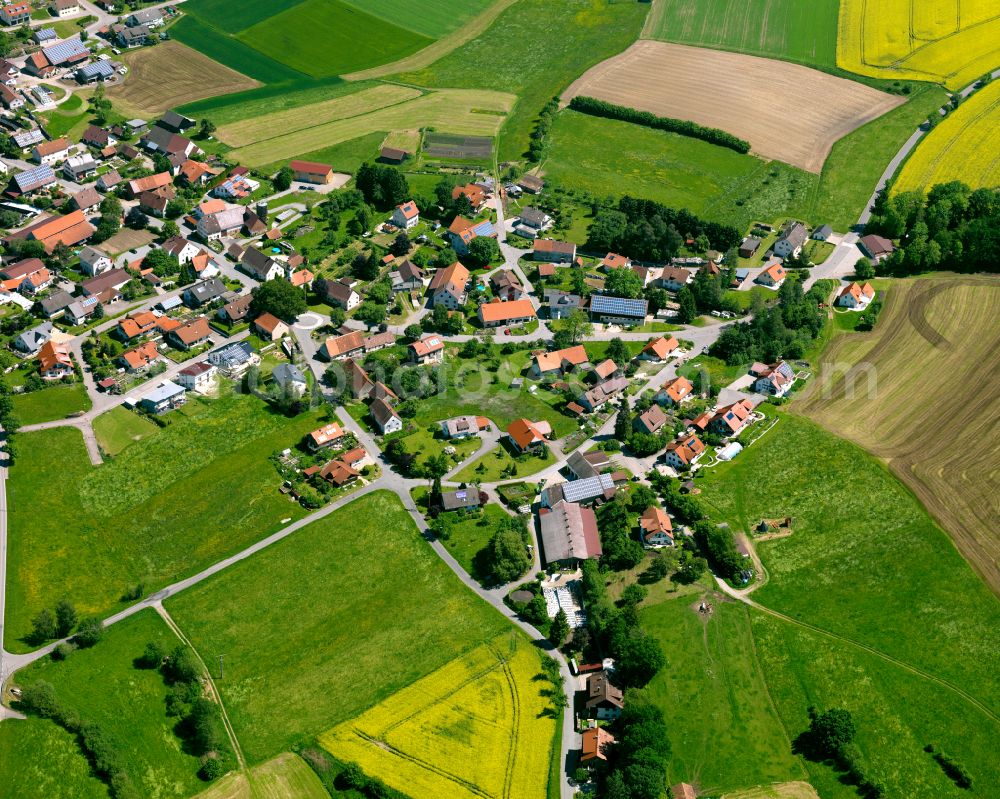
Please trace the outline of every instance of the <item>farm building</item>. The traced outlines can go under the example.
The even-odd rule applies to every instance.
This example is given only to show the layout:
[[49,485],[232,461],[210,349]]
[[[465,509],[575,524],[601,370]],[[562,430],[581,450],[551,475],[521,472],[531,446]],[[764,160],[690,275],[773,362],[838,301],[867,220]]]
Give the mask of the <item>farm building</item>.
[[593,510],[576,503],[561,500],[552,507],[543,509],[539,516],[540,539],[545,562],[549,564],[571,564],[601,556],[602,550],[595,514]]
[[788,226],[774,243],[773,250],[775,255],[781,258],[797,257],[808,238],[805,226],[799,222],[795,222]]
[[501,301],[497,299],[479,306],[478,315],[483,327],[495,327],[507,324],[522,324],[536,318],[535,310],[530,300],[525,298],[517,300]]
[[592,320],[608,323],[617,323],[629,325],[643,323],[647,314],[648,302],[644,299],[631,299],[615,297],[608,295],[596,295],[591,298],[590,305],[590,315]]
[[570,242],[564,242],[551,239],[536,239],[533,244],[533,260],[538,261],[557,263],[572,263],[576,255],[576,245]]
[[895,251],[895,247],[891,241],[881,236],[870,234],[861,238],[859,242],[860,247],[867,257],[871,259],[876,263],[880,263],[890,256]]
[[761,241],[758,237],[749,236],[744,238],[739,247],[738,253],[739,257],[746,258],[753,258],[761,246]]

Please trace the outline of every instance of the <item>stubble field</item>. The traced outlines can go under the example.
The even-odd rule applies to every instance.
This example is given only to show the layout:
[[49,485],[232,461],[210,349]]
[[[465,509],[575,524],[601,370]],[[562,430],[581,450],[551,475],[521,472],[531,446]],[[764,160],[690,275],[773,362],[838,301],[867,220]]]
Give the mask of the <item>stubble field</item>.
[[928,134],[905,164],[893,187],[895,191],[927,190],[936,184],[960,180],[974,187],[994,187],[1000,185],[1000,81],[986,86],[963,103]]
[[261,85],[259,82],[217,62],[177,41],[168,41],[149,48],[144,48],[123,54],[123,60],[129,68],[129,73],[122,85],[108,90],[107,94],[118,110],[129,117],[153,118],[170,108],[215,96],[252,89]]
[[942,82],[951,90],[963,87],[1000,64],[1000,10],[994,0],[842,0],[838,31],[837,63],[840,67],[861,74],[886,79],[898,78]]
[[[1000,595],[1000,537],[995,526],[1000,514],[1000,496],[995,488],[1000,459],[995,444],[996,420],[1000,414],[1000,358],[994,310],[1000,299],[1000,279],[993,277],[953,277],[905,282],[892,289],[879,326],[872,333],[840,338],[829,352],[827,360],[850,370],[823,392],[818,385],[801,410],[830,430],[855,441],[887,461],[891,470],[905,482],[951,535],[960,551],[996,592]],[[868,376],[873,376],[873,391],[868,392]]]
[[652,41],[639,41],[623,53],[593,67],[570,86],[562,96],[564,102],[577,95],[589,96],[664,116],[691,120],[705,126],[720,128],[749,141],[755,154],[818,173],[836,140],[903,103],[903,99],[799,65],[740,54]]

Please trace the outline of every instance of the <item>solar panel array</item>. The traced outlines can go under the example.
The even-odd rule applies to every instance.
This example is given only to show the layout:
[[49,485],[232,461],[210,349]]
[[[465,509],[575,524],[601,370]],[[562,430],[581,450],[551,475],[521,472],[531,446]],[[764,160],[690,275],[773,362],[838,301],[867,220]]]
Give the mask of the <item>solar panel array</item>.
[[97,61],[97,62],[86,65],[79,70],[80,76],[87,80],[99,77],[111,77],[114,73],[114,69],[112,65],[109,61]]
[[591,312],[597,314],[604,314],[617,316],[644,317],[647,311],[648,303],[645,299],[632,299],[616,297],[605,295],[596,295],[591,298]]
[[47,165],[42,165],[37,167],[27,170],[15,176],[15,180],[20,188],[23,190],[27,187],[32,186],[43,185],[55,179],[55,174],[52,168]]
[[44,49],[43,53],[50,63],[54,65],[59,65],[83,53],[87,53],[88,49],[79,38],[73,38],[58,43]]
[[562,484],[562,490],[564,499],[569,502],[579,502],[595,498],[614,488],[614,483],[610,475],[603,474],[597,476],[574,481]]

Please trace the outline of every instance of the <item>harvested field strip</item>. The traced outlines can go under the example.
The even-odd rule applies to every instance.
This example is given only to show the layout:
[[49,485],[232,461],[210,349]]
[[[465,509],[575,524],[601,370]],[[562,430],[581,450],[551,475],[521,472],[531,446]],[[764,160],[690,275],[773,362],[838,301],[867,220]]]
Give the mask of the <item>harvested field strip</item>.
[[[725,130],[751,142],[754,152],[766,158],[779,160],[818,174],[835,140],[903,103],[903,99],[799,65],[721,51],[642,40],[621,54],[596,65],[570,86],[562,96],[564,103],[580,94],[669,117],[691,120],[700,124]],[[781,105],[795,110],[778,120],[774,104],[780,100]]]
[[319,742],[341,760],[357,762],[364,770],[416,799],[447,796],[457,799],[540,799],[545,796],[551,743],[556,724],[546,711],[546,698],[540,694],[539,655],[525,639],[516,634],[502,636],[449,663],[391,697],[358,718],[340,725],[319,737]]
[[248,90],[261,85],[258,81],[229,68],[177,41],[166,41],[157,46],[124,53],[122,57],[129,68],[129,75],[123,83],[108,90],[107,95],[124,115],[146,118],[154,117],[167,109],[213,96]]
[[[513,95],[483,90],[447,89],[433,92],[408,102],[403,102],[349,119],[321,123],[312,127],[251,144],[234,150],[232,155],[250,167],[293,157],[378,131],[429,126],[444,127],[450,132],[471,135],[495,136],[506,117],[499,115],[475,113],[471,109],[489,108],[502,112],[510,111],[516,99]],[[259,120],[262,130],[273,130],[267,116]]]
[[942,82],[950,89],[961,88],[1000,64],[1000,18],[995,0],[946,0],[932,4],[926,0],[842,0],[838,30],[837,62],[840,67],[862,74],[887,79],[900,78]]
[[[1000,514],[1000,497],[994,488],[999,459],[995,445],[995,421],[1000,413],[1000,359],[994,310],[1000,299],[1000,277],[953,277],[901,283],[893,288],[878,328],[870,334],[845,336],[835,342],[827,360],[854,367],[822,390],[811,392],[801,410],[827,428],[854,441],[886,460],[894,473],[909,486],[948,533],[967,560],[996,593],[1000,595],[1000,535],[995,526]],[[942,392],[939,387],[941,374],[949,375],[949,391]],[[915,412],[912,397],[927,398]],[[877,391],[866,390],[872,380],[877,380]]]
[[354,117],[422,96],[421,90],[390,84],[383,84],[354,93],[320,102],[241,121],[219,127],[216,137],[232,147],[241,147],[271,138],[275,138],[328,122]]
[[519,0],[497,0],[488,9],[468,22],[461,28],[429,45],[413,55],[388,64],[343,75],[342,77],[351,81],[375,79],[399,73],[424,69],[441,59],[459,47],[476,38],[487,29],[502,12]]
[[233,772],[197,796],[193,799],[329,799],[329,795],[317,775],[302,758],[295,754],[284,753],[249,770],[253,785],[243,773]]
[[926,190],[936,184],[960,179],[974,188],[1000,186],[1000,81],[989,85],[977,92],[944,120],[920,143],[916,151],[905,164],[894,186],[895,191]]
[[415,153],[420,149],[421,139],[421,133],[419,129],[403,129],[389,132],[383,141],[381,146],[398,148],[410,153]]
[[459,28],[472,18],[486,10],[494,0],[423,0],[419,3],[414,3],[407,0],[343,0],[346,4],[405,29],[436,39]]

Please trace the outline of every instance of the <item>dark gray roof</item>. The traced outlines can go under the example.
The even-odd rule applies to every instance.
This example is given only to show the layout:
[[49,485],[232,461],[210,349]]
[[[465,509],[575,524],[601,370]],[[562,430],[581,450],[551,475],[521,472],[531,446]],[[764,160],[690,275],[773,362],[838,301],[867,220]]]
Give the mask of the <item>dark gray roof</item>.
[[186,292],[200,303],[205,303],[213,300],[221,296],[226,293],[226,289],[223,283],[216,278],[203,281],[188,288]]
[[455,510],[463,508],[474,508],[480,505],[478,492],[473,488],[447,492],[443,492],[441,496],[442,506],[445,510]]
[[304,374],[298,367],[293,364],[287,363],[280,363],[272,370],[272,377],[279,385],[283,386],[290,383],[305,383],[306,379]]

